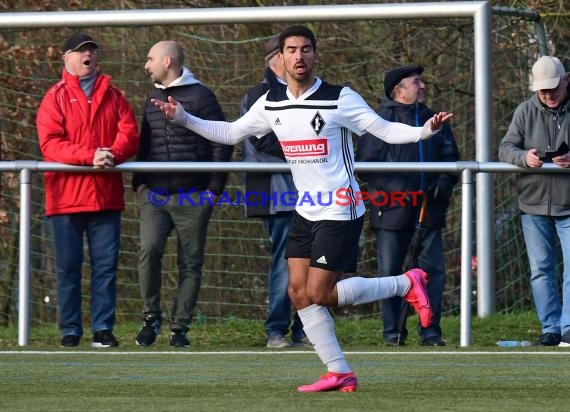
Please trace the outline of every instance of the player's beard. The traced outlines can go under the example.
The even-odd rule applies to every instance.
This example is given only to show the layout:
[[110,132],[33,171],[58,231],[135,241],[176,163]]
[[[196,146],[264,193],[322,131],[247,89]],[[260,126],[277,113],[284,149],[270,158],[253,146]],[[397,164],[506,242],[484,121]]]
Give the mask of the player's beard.
[[294,68],[291,70],[287,70],[287,73],[289,77],[300,83],[305,83],[311,81],[313,77],[313,73],[312,69],[305,65],[306,69],[303,73],[300,74],[296,72]]

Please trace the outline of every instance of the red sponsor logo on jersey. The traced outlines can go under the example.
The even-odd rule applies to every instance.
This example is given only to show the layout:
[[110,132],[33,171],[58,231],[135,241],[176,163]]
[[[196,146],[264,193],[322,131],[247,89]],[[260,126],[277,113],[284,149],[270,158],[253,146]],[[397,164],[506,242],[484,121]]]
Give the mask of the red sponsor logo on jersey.
[[285,156],[289,158],[292,157],[320,156],[324,156],[328,155],[328,143],[327,139],[313,139],[309,140],[287,141],[280,141],[281,146]]

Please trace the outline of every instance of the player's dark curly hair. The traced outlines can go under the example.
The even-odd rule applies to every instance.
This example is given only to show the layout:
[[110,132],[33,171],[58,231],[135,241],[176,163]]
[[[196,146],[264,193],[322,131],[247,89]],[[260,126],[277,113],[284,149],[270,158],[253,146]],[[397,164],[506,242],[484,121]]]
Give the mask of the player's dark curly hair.
[[283,52],[284,44],[286,38],[294,36],[299,36],[309,38],[312,44],[313,49],[315,52],[317,48],[316,45],[316,41],[314,33],[310,29],[305,26],[301,25],[293,25],[284,29],[279,35],[279,47],[281,52]]

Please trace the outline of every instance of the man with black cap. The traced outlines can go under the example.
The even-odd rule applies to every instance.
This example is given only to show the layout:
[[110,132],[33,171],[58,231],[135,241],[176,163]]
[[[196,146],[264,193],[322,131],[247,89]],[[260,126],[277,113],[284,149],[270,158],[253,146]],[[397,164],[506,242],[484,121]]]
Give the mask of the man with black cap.
[[[87,173],[45,172],[46,215],[51,219],[53,231],[60,330],[62,335],[61,346],[68,347],[78,346],[83,333],[81,304],[82,298],[81,283],[82,279],[83,235],[87,237],[91,267],[91,329],[93,333],[92,348],[117,347],[119,343],[113,334],[116,303],[116,284],[119,250],[121,213],[124,207],[122,175],[118,173]],[[40,147],[46,161],[100,168],[108,168],[128,160],[137,152],[139,139],[134,112],[120,90],[111,85],[111,78],[97,71],[98,44],[87,34],[75,34],[68,39],[63,48],[64,67],[61,80],[47,91],[37,113],[37,129]]]
[[[297,193],[290,173],[245,173],[245,189],[248,194],[248,202],[246,206],[246,217],[262,218],[269,235],[272,247],[272,260],[268,280],[268,315],[265,321],[266,346],[270,348],[283,348],[310,344],[304,333],[302,323],[296,313],[291,326],[291,302],[287,291],[289,275],[285,253],[285,247],[296,203],[275,201],[287,193]],[[243,98],[240,115],[245,114],[257,99],[271,89],[285,86],[285,67],[279,56],[279,36],[274,36],[265,43],[265,68],[263,81],[247,91]],[[278,140],[273,132],[261,139],[252,136],[243,141],[243,160],[249,162],[285,162],[285,157]],[[290,325],[292,343],[286,339]]]
[[[570,181],[566,174],[534,173],[521,173],[517,184],[522,225],[530,266],[530,282],[537,314],[541,325],[541,334],[538,339],[538,345],[570,347]],[[564,168],[570,168],[570,156],[568,152],[570,144],[570,81],[562,62],[554,56],[542,56],[532,66],[532,96],[517,107],[508,130],[499,147],[499,160],[524,168],[541,168],[546,161]],[[559,241],[562,252],[563,265],[562,300],[559,294],[560,287],[556,264],[559,254],[556,236]]]
[[[442,173],[361,173],[360,177],[368,183],[368,192],[405,193],[419,191],[424,192],[425,212],[421,233],[416,250],[418,254],[415,266],[422,268],[428,275],[427,289],[433,312],[431,324],[426,327],[418,325],[421,344],[427,346],[445,346],[440,325],[442,297],[445,279],[445,266],[442,237],[442,232],[453,186],[457,181],[457,175]],[[370,223],[376,234],[378,269],[381,276],[400,275],[405,261],[416,228],[422,203],[414,202],[415,197],[408,197],[404,205],[379,205],[384,202],[370,202]],[[427,140],[401,145],[389,144],[366,133],[359,141],[356,159],[363,162],[453,162],[459,159],[458,149],[450,126],[444,123],[442,130]],[[380,108],[378,112],[385,119],[415,126],[421,125],[435,113],[424,104],[425,84],[421,76],[424,70],[421,66],[403,66],[386,73],[384,80],[385,98],[380,99]],[[383,336],[387,346],[404,346],[408,330],[399,323],[403,298],[397,296],[382,300]]]

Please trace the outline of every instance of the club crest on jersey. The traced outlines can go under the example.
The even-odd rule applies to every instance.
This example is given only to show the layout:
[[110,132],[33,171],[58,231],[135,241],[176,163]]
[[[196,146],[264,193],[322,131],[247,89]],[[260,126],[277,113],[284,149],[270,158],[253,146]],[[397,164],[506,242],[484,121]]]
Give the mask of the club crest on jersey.
[[310,140],[284,141],[280,141],[281,146],[284,154],[287,158],[298,157],[324,156],[328,155],[328,143],[327,139],[312,139]]
[[311,121],[311,126],[317,135],[321,134],[320,133],[323,129],[325,125],[325,122],[323,118],[318,111],[317,112]]

